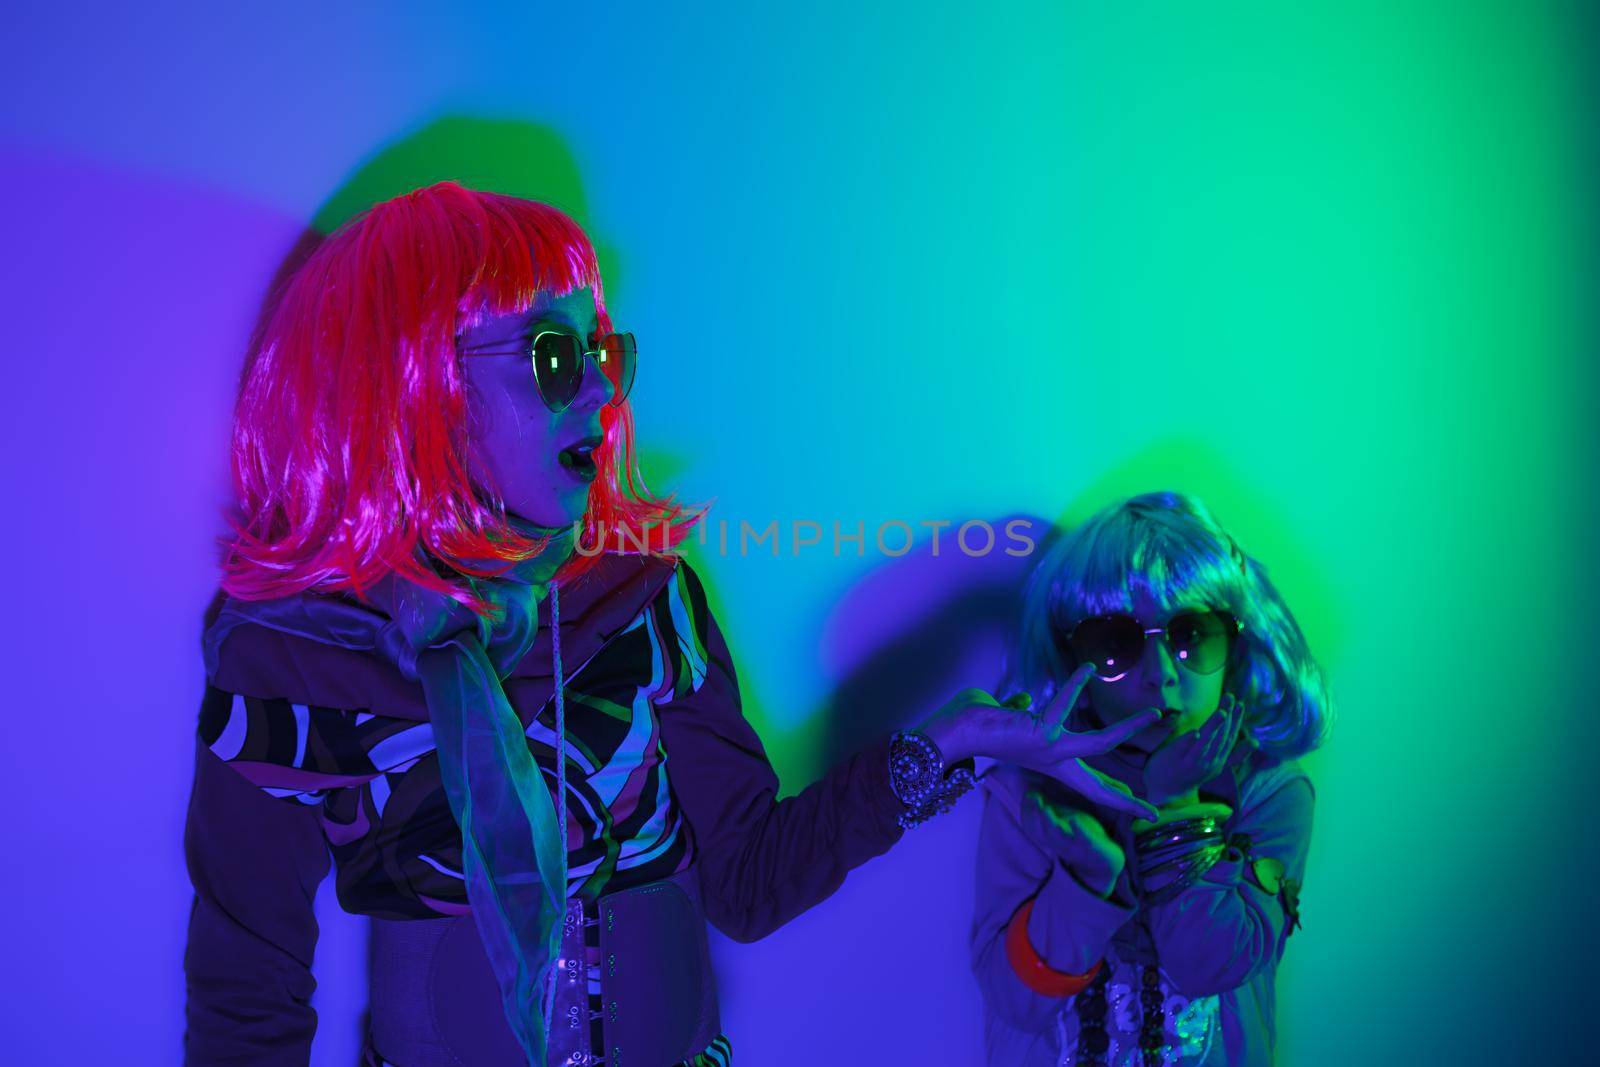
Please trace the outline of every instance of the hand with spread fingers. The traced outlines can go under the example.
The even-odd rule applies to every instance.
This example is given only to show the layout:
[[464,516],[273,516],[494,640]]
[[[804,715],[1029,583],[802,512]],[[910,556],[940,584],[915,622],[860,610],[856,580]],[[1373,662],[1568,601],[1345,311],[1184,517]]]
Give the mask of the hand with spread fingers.
[[1231,694],[1225,693],[1217,709],[1198,728],[1171,735],[1149,755],[1144,770],[1146,788],[1145,799],[1159,808],[1180,800],[1190,800],[1199,786],[1217,775],[1226,764],[1238,735],[1243,713],[1242,705]]
[[1155,818],[1155,807],[1136,796],[1125,784],[1085,764],[1083,757],[1107,752],[1160,718],[1162,712],[1155,708],[1103,729],[1081,732],[1066,730],[1066,721],[1094,670],[1089,664],[1076,671],[1048,705],[1035,713],[1028,694],[1018,694],[1002,703],[982,689],[964,689],[931,716],[917,729],[938,745],[947,765],[975,756],[983,756],[1035,771],[1061,782],[1090,801],[1133,816]]

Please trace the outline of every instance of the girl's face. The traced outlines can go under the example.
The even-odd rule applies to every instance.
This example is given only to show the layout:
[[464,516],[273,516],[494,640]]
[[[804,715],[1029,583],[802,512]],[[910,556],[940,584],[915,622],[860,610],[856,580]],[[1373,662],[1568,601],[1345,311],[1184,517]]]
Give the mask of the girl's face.
[[598,329],[598,318],[592,291],[584,287],[559,298],[542,292],[526,311],[491,317],[459,335],[460,350],[503,354],[463,356],[459,361],[467,395],[468,433],[472,443],[470,472],[475,479],[499,492],[507,511],[544,527],[566,527],[583,517],[596,471],[590,457],[603,439],[599,411],[614,393],[610,382],[591,359],[586,359],[582,387],[573,402],[559,414],[549,411],[538,392],[529,352],[534,335],[544,329],[575,334],[588,346]]
[[[1097,716],[1105,725],[1112,725],[1151,707],[1163,709],[1163,719],[1138,733],[1126,745],[1147,754],[1171,734],[1196,729],[1210,718],[1220,704],[1227,667],[1209,674],[1198,674],[1177,662],[1162,633],[1147,635],[1141,657],[1120,680],[1109,682],[1093,677],[1086,688],[1086,697]],[[1187,610],[1207,610],[1205,605],[1179,605],[1174,611],[1162,611],[1145,590],[1135,590],[1132,614],[1146,631],[1164,625],[1172,616]]]

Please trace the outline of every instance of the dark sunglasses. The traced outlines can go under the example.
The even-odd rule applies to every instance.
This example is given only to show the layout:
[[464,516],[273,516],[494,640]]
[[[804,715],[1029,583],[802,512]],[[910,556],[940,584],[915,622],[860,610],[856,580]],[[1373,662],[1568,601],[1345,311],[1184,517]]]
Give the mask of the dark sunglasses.
[[1089,662],[1094,664],[1096,675],[1104,681],[1119,681],[1140,660],[1149,635],[1163,635],[1169,649],[1177,662],[1189,671],[1202,675],[1214,673],[1226,664],[1234,639],[1244,628],[1231,614],[1220,611],[1192,611],[1175,614],[1163,627],[1148,628],[1128,614],[1112,614],[1086,619],[1077,624],[1064,638],[1057,638],[1073,665]]
[[579,337],[568,333],[546,330],[535,335],[526,349],[485,351],[469,350],[461,352],[462,356],[522,355],[530,359],[537,389],[544,404],[554,413],[564,411],[576,398],[582,386],[588,358],[592,358],[613,387],[613,394],[608,402],[612,407],[620,407],[626,399],[634,380],[637,354],[635,338],[631,332],[609,334],[600,338],[593,349],[585,350]]

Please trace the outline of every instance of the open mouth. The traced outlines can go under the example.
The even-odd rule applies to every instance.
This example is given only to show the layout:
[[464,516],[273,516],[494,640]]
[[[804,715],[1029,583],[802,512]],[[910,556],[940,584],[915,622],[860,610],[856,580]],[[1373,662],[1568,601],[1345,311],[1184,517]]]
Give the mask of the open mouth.
[[585,481],[591,481],[597,476],[598,468],[595,454],[603,442],[603,437],[598,435],[583,438],[558,452],[558,461],[564,470]]

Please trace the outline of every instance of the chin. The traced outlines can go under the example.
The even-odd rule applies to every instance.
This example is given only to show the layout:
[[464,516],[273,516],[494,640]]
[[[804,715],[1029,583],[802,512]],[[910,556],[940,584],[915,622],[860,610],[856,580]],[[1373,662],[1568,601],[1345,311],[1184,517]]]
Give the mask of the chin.
[[518,501],[506,500],[506,508],[528,521],[546,528],[566,528],[583,518],[587,508],[588,496],[588,486],[570,488],[547,484],[537,487]]
[[543,500],[535,504],[520,505],[507,501],[506,506],[507,511],[532,524],[549,529],[562,529],[570,527],[584,515],[584,507],[581,503],[574,516],[564,501]]

